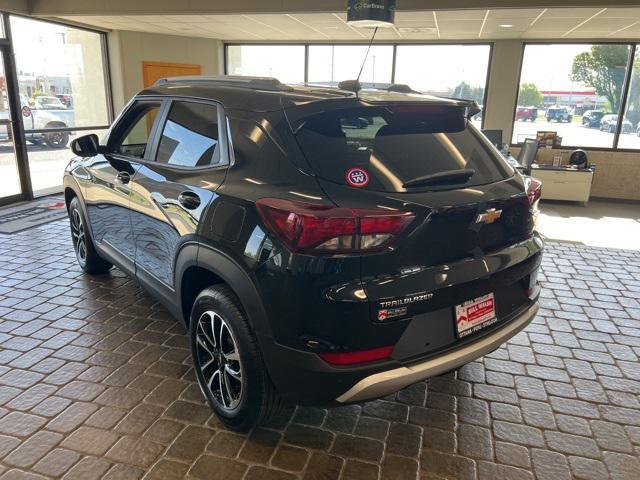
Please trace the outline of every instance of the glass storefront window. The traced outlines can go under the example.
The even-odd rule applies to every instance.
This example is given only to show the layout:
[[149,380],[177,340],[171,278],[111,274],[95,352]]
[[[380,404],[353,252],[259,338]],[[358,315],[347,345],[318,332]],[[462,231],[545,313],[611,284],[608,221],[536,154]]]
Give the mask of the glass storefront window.
[[489,45],[398,45],[397,52],[395,82],[409,85],[413,88],[427,94],[442,96],[448,96],[473,100],[483,105],[487,78],[491,48]]
[[274,77],[284,83],[296,84],[304,82],[305,50],[304,45],[227,45],[227,74],[232,75]]
[[73,127],[103,127],[109,124],[108,96],[106,88],[103,49],[103,34],[52,23],[12,16],[10,20],[23,118],[28,149],[32,184],[36,195],[60,189],[64,167],[72,155],[68,147],[70,140],[76,136],[86,134],[83,130],[73,131]]
[[[526,138],[535,138],[537,131],[552,131],[562,138],[562,146],[612,148],[619,117],[630,46],[619,44],[530,44],[525,46],[518,100],[514,122],[513,143],[521,143]],[[621,140],[632,132],[632,125],[626,118],[622,120]]]
[[631,149],[640,149],[640,45],[636,45],[635,55],[626,105],[624,117],[625,121],[630,125],[630,129],[627,133],[621,132],[618,143],[618,148]]
[[[367,45],[309,45],[309,67],[308,80],[311,84],[331,86],[337,86],[339,81],[356,79],[367,51]],[[393,63],[393,45],[374,45],[369,52],[359,82],[365,87],[385,87],[391,84]]]
[[[414,89],[430,95],[461,98],[476,101],[483,109],[491,52],[490,45],[481,44],[479,45],[397,45],[395,82],[401,84],[407,84]],[[483,113],[481,112],[472,119],[478,128],[481,124]]]

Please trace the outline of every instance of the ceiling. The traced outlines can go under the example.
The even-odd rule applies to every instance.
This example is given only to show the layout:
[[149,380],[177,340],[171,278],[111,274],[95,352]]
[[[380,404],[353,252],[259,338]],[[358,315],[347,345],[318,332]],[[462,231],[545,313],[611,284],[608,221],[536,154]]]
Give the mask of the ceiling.
[[[389,29],[378,29],[377,40],[399,41],[446,40],[483,40],[516,38],[531,39],[623,39],[640,38],[640,8],[560,8],[516,9],[397,12],[395,26]],[[346,24],[346,12],[337,13],[222,15],[140,15],[116,16],[70,16],[58,17],[65,20],[109,30],[125,30],[213,38],[229,41],[362,41],[370,37],[371,31],[355,28]]]

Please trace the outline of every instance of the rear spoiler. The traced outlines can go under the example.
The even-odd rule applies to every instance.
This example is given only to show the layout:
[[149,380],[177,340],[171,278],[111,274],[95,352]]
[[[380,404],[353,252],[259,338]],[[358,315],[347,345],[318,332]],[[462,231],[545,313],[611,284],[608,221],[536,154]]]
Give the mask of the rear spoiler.
[[[452,97],[440,97],[446,99],[455,101],[461,106],[467,107],[466,108],[465,118],[469,119],[482,111],[481,107],[479,105],[476,101],[472,100],[465,99]],[[402,93],[413,94],[422,94],[422,92],[417,91],[412,88],[406,84],[392,84],[386,88],[380,88],[380,90],[385,90],[385,91]]]
[[442,97],[458,102],[462,106],[466,106],[466,118],[469,119],[482,111],[482,109],[479,105],[475,100],[471,100],[452,97]]

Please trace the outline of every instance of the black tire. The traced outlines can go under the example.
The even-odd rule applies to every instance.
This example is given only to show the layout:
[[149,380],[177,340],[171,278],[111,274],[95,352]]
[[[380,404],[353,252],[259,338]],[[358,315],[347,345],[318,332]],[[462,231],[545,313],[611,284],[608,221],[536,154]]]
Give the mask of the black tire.
[[70,202],[68,212],[70,223],[70,227],[73,245],[79,265],[84,272],[91,274],[101,274],[107,272],[113,265],[100,257],[96,251],[89,230],[86,228],[87,222],[82,209],[78,198],[74,197]]
[[69,132],[55,132],[51,133],[47,133],[44,138],[45,142],[49,147],[57,149],[61,149],[66,148],[70,138]]
[[[190,340],[195,371],[202,392],[215,414],[224,425],[233,430],[244,432],[276,416],[284,406],[267,373],[257,341],[243,311],[241,304],[233,292],[225,285],[215,285],[202,291],[195,300],[190,317]],[[215,343],[210,338],[223,339]]]

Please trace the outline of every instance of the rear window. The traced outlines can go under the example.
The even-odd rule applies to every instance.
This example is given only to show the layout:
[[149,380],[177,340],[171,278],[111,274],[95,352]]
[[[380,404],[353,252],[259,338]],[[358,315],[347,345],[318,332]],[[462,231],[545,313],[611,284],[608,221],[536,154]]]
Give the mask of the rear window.
[[[477,131],[464,119],[464,110],[457,107],[419,106],[408,105],[399,107],[376,107],[335,110],[306,117],[297,130],[296,137],[303,152],[317,175],[326,180],[372,190],[394,192],[449,189],[480,185],[499,181],[512,175],[512,171]],[[469,169],[475,172],[468,178],[463,177],[451,178],[411,187],[403,187],[406,183],[418,178]]]

